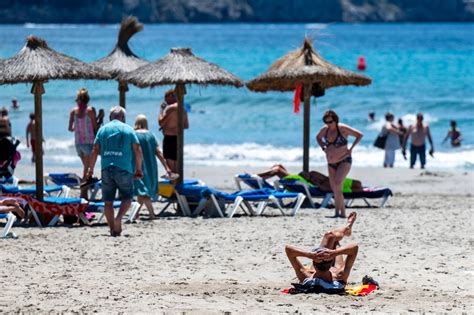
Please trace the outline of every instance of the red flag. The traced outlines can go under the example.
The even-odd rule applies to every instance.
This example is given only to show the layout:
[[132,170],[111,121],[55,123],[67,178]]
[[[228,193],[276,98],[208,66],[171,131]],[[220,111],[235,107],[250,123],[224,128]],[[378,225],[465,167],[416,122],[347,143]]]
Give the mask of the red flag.
[[296,87],[295,91],[294,100],[294,113],[299,113],[300,109],[301,96],[302,88],[302,84],[298,84]]

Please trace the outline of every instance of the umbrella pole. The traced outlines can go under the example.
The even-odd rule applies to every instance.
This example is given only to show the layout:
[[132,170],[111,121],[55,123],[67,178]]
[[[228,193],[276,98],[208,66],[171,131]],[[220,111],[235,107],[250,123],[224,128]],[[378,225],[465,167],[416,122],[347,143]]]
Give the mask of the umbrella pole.
[[36,180],[35,182],[36,186],[36,198],[41,201],[43,200],[43,192],[44,188],[43,181],[43,151],[42,144],[43,140],[42,127],[42,94],[44,94],[44,89],[42,81],[34,81],[32,86],[31,93],[34,94],[35,112],[35,133],[36,137],[35,150],[35,158]]
[[119,88],[118,86],[119,94],[119,105],[124,108],[126,107],[126,93],[129,89],[128,88],[128,84],[125,82],[120,82],[119,80]]
[[178,101],[178,126],[177,149],[177,168],[179,176],[178,184],[183,184],[184,169],[183,165],[184,155],[183,151],[184,145],[184,98],[185,88],[184,84],[181,83],[176,85],[175,91],[177,95]]
[[303,171],[308,172],[309,170],[309,158],[310,136],[310,106],[311,88],[311,84],[304,84],[304,120],[303,151]]

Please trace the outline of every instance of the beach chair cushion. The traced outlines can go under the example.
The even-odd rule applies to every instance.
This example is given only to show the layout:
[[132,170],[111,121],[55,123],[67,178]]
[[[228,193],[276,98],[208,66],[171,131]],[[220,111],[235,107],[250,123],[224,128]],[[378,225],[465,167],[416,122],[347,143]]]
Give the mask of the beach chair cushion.
[[71,173],[49,173],[48,175],[55,184],[60,185],[65,185],[69,187],[78,187],[81,183],[81,181],[78,175]]
[[[166,179],[162,180],[160,180],[158,184],[158,194],[164,197],[169,198],[174,194],[175,188],[175,184],[173,184],[170,180]],[[185,186],[190,186],[199,185],[201,181],[197,180],[191,179],[186,180],[185,178],[182,185]]]
[[[281,179],[279,183],[285,187],[285,189],[291,192],[297,192],[306,194],[306,192],[304,186],[300,184],[301,182],[300,180],[292,178],[288,178],[290,179]],[[312,197],[318,197],[322,198],[326,196],[327,192],[324,192],[318,189],[315,185],[310,185],[312,186],[306,185],[307,188]]]
[[[36,193],[36,186],[21,188],[17,186],[3,185],[1,185],[1,187],[2,193],[21,194],[25,194],[32,195]],[[47,185],[43,188],[45,192],[49,193],[62,191],[64,187],[57,185]]]
[[244,180],[245,183],[250,187],[254,189],[260,189],[259,180],[261,184],[262,182],[263,188],[274,189],[274,186],[264,179],[260,178],[258,179],[260,180],[255,179],[252,175],[253,174],[238,174],[237,177]]
[[375,199],[382,198],[388,196],[393,196],[392,190],[386,187],[364,187],[362,192],[360,192],[344,193],[344,198],[349,199],[365,198],[370,199]]
[[86,211],[88,207],[88,203],[84,202],[82,198],[73,198],[51,197],[45,197],[43,202],[36,199],[31,196],[23,194],[6,194],[3,196],[13,197],[17,197],[23,199],[28,202],[32,209],[37,212],[43,214],[55,216],[60,215],[78,215]]

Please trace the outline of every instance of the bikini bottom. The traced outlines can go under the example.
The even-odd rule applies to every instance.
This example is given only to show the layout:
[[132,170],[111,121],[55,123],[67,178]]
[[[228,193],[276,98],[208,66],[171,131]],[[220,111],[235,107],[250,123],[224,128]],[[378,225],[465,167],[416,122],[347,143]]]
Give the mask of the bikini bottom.
[[352,158],[351,156],[347,156],[347,157],[338,162],[334,163],[328,163],[328,166],[334,169],[334,171],[335,169],[336,171],[339,166],[339,165],[343,163],[347,163],[352,164]]

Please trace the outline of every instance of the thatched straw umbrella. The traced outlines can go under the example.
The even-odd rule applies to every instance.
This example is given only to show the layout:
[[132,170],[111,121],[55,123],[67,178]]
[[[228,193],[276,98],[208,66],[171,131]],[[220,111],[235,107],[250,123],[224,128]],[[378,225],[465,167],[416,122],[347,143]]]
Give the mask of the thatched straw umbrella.
[[41,200],[43,197],[43,172],[42,141],[43,137],[42,130],[42,94],[44,94],[44,89],[43,84],[49,80],[64,79],[72,80],[83,79],[108,79],[111,77],[101,69],[59,53],[48,47],[47,43],[42,39],[33,36],[29,36],[25,45],[14,57],[4,60],[0,73],[0,84],[33,83],[31,91],[35,99],[35,130],[37,139],[35,148],[36,154],[36,176],[37,198]]
[[363,86],[371,84],[371,80],[369,77],[355,73],[334,65],[323,59],[313,48],[310,40],[305,37],[303,47],[294,51],[290,52],[275,62],[266,72],[247,83],[247,86],[250,90],[258,92],[275,91],[295,91],[298,85],[302,84],[304,93],[304,107],[303,170],[308,172],[309,168],[310,110],[310,99],[313,86],[319,85],[320,88],[325,89],[338,86],[347,85]]
[[184,106],[185,84],[211,85],[228,85],[238,87],[243,87],[243,82],[239,78],[216,65],[208,62],[194,55],[190,48],[172,48],[169,54],[153,63],[141,67],[136,70],[119,77],[122,80],[131,83],[141,88],[148,87],[153,87],[163,85],[176,85],[175,91],[178,99],[178,124],[179,128],[178,137],[178,150],[177,154],[178,158],[178,171],[180,176],[179,181],[181,184],[183,177],[184,114]]
[[[136,17],[129,16],[122,21],[118,36],[118,39],[115,47],[109,55],[93,63],[92,64],[101,68],[115,78],[119,75],[136,69],[149,63],[135,55],[128,46],[128,42],[133,35],[143,30],[143,24],[139,23]],[[119,101],[120,106],[125,108],[126,104],[125,95],[128,90],[128,84],[119,80],[118,90],[120,94]]]

